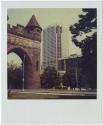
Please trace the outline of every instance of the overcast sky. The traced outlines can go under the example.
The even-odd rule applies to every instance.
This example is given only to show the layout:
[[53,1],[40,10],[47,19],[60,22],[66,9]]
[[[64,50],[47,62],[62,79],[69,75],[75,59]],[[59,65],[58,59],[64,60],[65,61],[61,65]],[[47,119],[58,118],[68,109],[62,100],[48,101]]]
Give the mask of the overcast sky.
[[[7,13],[9,17],[9,19],[8,23],[12,25],[15,25],[20,24],[25,26],[28,22],[33,14],[34,15],[35,15],[38,22],[43,29],[44,29],[50,25],[52,26],[57,24],[58,25],[62,26],[63,31],[62,34],[62,43],[63,57],[67,57],[72,54],[81,54],[81,53],[80,49],[73,44],[71,40],[71,34],[69,30],[70,25],[75,23],[78,22],[79,17],[77,16],[79,15],[83,12],[82,11],[81,9],[71,9],[65,8],[59,9],[61,8],[57,9],[53,8],[49,9],[45,8],[41,9],[37,8],[38,9],[22,9],[18,8],[20,9],[8,9]],[[11,61],[13,58],[18,58],[13,56],[15,55],[11,54],[10,54],[8,60],[9,61]],[[17,61],[20,62],[20,60]]]

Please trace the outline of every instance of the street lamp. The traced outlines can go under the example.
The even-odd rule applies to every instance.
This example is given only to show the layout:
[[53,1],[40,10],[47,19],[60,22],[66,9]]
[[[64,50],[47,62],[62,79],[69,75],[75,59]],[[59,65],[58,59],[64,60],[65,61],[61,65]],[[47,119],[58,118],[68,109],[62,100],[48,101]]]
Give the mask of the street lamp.
[[22,85],[22,91],[24,91],[24,83],[25,81],[24,76],[24,72],[25,60],[25,54],[23,57],[22,69],[23,71],[23,80],[22,78],[23,84],[22,83],[23,87]]
[[77,60],[75,65],[76,75],[76,86],[78,89],[78,58],[77,56]]

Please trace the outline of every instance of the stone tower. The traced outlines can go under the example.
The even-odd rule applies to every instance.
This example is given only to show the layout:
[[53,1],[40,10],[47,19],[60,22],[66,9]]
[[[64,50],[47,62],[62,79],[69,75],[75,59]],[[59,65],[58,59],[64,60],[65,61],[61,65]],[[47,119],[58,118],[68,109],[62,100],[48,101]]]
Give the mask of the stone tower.
[[41,39],[41,33],[42,29],[38,23],[34,15],[33,15],[29,21],[25,28],[28,33],[29,34],[33,36],[31,37],[35,38],[33,39],[39,41],[40,43]]

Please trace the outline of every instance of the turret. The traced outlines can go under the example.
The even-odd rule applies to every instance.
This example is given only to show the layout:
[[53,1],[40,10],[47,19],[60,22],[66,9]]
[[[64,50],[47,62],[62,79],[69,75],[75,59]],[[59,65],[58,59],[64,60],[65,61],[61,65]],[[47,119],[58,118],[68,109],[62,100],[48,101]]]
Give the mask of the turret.
[[42,29],[40,25],[38,23],[35,16],[33,14],[32,16],[25,28],[25,30],[26,30],[28,35],[32,36],[33,39],[37,41],[41,42],[41,33]]

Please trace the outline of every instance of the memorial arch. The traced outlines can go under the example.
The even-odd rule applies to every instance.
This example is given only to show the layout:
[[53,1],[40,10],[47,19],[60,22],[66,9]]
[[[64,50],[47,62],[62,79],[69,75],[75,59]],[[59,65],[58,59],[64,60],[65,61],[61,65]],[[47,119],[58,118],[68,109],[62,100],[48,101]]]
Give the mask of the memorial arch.
[[41,43],[41,33],[42,29],[38,23],[34,15],[33,15],[29,22],[28,23],[25,27],[18,24],[17,25],[17,26],[10,27],[9,23],[8,25],[7,40],[8,43],[7,48],[7,54],[11,53],[12,52],[16,53],[21,59],[23,61],[24,67],[24,89],[34,89],[39,88],[41,87],[40,82],[40,55],[41,47],[40,49]]

